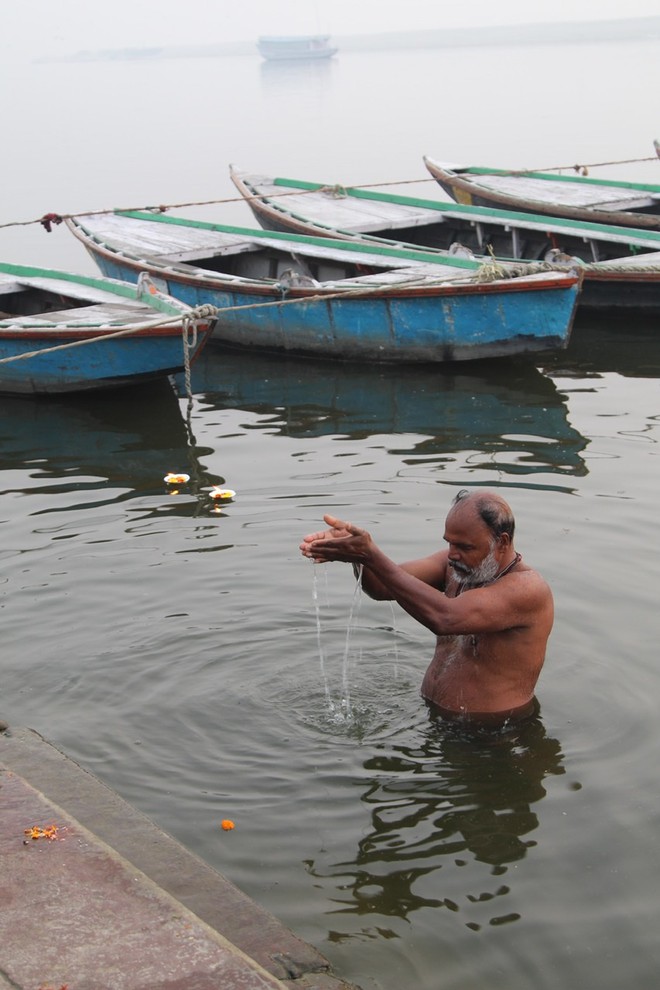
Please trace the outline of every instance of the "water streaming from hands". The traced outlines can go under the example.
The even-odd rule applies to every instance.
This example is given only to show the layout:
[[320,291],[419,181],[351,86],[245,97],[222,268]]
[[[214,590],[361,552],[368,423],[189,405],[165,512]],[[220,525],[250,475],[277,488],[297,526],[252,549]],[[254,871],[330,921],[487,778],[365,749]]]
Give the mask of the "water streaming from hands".
[[357,624],[362,596],[362,588],[363,566],[359,564],[356,573],[356,582],[354,590],[347,624],[342,671],[342,688],[341,707],[344,718],[350,720],[352,716],[349,673],[350,669],[350,651],[352,634]]
[[[327,671],[322,632],[321,609],[319,594],[318,567],[314,565],[312,585],[312,596],[314,605],[316,624],[316,634],[321,678],[328,713],[335,722],[350,721],[353,716],[350,685],[351,645],[354,630],[357,625],[362,594],[362,582],[363,566],[359,565],[347,623],[341,672],[340,695],[338,705],[332,698]],[[327,602],[327,575],[326,577],[326,604]]]
[[[322,638],[321,613],[319,601],[318,576],[318,569],[312,560],[313,573],[312,588],[312,595],[314,603],[316,626],[317,645],[319,654],[320,670],[326,703],[328,711],[333,715],[334,707],[330,694],[325,661]],[[326,578],[326,603],[327,601],[327,576]]]

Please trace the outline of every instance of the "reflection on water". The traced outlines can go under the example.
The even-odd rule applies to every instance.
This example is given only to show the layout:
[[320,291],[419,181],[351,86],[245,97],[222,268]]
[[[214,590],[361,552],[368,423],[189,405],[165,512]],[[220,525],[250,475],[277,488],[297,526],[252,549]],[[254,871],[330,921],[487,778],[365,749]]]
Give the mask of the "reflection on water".
[[[545,795],[544,778],[565,773],[559,741],[547,735],[540,718],[504,733],[468,733],[444,724],[431,724],[422,738],[403,745],[381,743],[363,765],[369,784],[361,799],[370,808],[371,830],[360,840],[354,860],[328,864],[318,860],[307,863],[311,875],[337,884],[331,914],[406,918],[421,908],[445,908],[458,914],[467,927],[477,932],[484,924],[499,925],[519,920],[521,915],[507,907],[506,896],[511,890],[507,867],[525,857],[536,845],[534,834],[539,822],[536,807]],[[333,930],[331,940],[341,940],[341,931]],[[473,866],[478,862],[486,867],[479,872]]]
[[300,121],[300,112],[307,104],[323,97],[332,82],[333,74],[336,70],[336,61],[332,58],[323,59],[268,61],[261,61],[259,69],[262,96],[266,103],[279,102],[279,109],[284,122]]
[[0,465],[9,467],[19,460],[38,462],[44,471],[63,472],[78,469],[107,476],[109,480],[118,476],[131,477],[138,486],[146,482],[151,463],[157,458],[160,465],[186,447],[186,430],[176,396],[169,383],[156,383],[143,390],[126,389],[89,395],[36,399],[0,396]]
[[[377,368],[331,362],[301,361],[293,358],[241,354],[213,346],[205,351],[193,372],[193,388],[211,408],[241,408],[268,418],[269,431],[292,437],[344,436],[357,440],[381,434],[390,436],[391,451],[407,455],[404,462],[412,466],[420,459],[442,463],[458,450],[474,451],[473,466],[515,474],[530,474],[550,470],[559,474],[579,476],[587,472],[582,455],[587,441],[568,422],[565,401],[550,378],[525,362],[475,363],[459,369]],[[404,435],[413,435],[413,443],[406,448]]]
[[[14,468],[22,462],[34,483],[21,488],[28,493],[36,494],[47,488],[50,494],[99,490],[99,499],[104,482],[112,500],[121,501],[136,496],[167,492],[162,480],[168,471],[187,472],[191,479],[186,488],[186,500],[169,500],[168,507],[190,514],[208,505],[207,489],[216,484],[224,484],[224,479],[207,472],[199,459],[210,451],[197,446],[189,424],[183,414],[175,391],[169,382],[157,382],[139,390],[127,389],[90,395],[31,399],[20,397],[0,396],[0,470]],[[40,511],[68,511],[73,507],[56,501],[53,508]]]

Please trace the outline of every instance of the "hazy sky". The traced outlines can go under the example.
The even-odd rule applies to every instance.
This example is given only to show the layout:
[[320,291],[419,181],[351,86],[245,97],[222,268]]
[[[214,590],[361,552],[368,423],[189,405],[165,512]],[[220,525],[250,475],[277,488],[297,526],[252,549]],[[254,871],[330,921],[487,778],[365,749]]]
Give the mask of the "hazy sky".
[[659,0],[554,0],[546,2],[520,0],[473,0],[468,4],[452,4],[436,0],[405,0],[399,4],[382,0],[184,0],[79,0],[0,0],[0,55],[22,59],[48,54],[66,54],[86,49],[197,44],[256,39],[257,35],[320,32],[343,34],[480,25],[620,18],[660,14]]

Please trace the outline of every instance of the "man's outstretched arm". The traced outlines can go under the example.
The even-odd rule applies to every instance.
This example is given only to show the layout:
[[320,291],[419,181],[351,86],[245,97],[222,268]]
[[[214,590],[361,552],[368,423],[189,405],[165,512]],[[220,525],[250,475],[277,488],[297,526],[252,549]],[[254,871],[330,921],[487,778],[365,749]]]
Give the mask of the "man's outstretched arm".
[[[344,522],[330,515],[325,515],[324,520],[330,528],[306,536],[300,546],[301,553],[319,564],[336,560],[351,563],[357,579],[362,565],[362,586],[368,595],[377,600],[394,600],[398,598],[390,584],[383,580],[378,570],[369,565],[368,548],[378,549],[369,534],[350,523]],[[425,557],[394,566],[421,582],[438,590],[444,590],[447,566],[447,551],[443,550]]]

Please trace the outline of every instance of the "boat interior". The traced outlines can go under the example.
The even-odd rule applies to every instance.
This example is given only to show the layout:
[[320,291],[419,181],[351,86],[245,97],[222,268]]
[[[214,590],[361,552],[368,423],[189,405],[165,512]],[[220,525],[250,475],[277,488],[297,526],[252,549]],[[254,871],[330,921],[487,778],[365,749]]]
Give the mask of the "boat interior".
[[398,244],[424,248],[447,250],[460,255],[462,247],[475,255],[488,255],[491,251],[500,260],[550,261],[549,252],[558,252],[581,260],[586,263],[615,260],[642,255],[657,248],[621,242],[607,242],[569,231],[547,231],[541,227],[490,223],[486,220],[466,221],[446,218],[419,222],[410,227],[397,228],[394,239],[391,227],[370,231],[370,235],[394,241]]
[[59,292],[55,292],[22,284],[19,280],[11,280],[6,282],[0,280],[0,320],[8,319],[19,316],[33,316],[39,314],[51,314],[64,309],[71,310],[90,306],[88,300],[65,295]]
[[[189,259],[186,266],[226,275],[240,279],[281,281],[284,277],[297,286],[312,286],[326,282],[339,281],[387,271],[400,266],[393,264],[373,265],[371,255],[366,263],[361,257],[359,262],[348,257],[344,260],[331,257],[321,249],[317,252],[306,251],[304,256],[294,251],[280,249],[270,246],[255,246],[253,250],[230,253],[223,251]],[[167,257],[162,255],[156,259],[161,263],[168,263]]]

